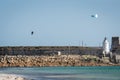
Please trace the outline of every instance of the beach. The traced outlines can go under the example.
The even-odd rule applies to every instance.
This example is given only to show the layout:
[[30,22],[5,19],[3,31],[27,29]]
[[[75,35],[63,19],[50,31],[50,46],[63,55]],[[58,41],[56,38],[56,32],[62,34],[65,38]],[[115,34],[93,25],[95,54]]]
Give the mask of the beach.
[[13,74],[0,74],[0,80],[30,80],[22,76]]

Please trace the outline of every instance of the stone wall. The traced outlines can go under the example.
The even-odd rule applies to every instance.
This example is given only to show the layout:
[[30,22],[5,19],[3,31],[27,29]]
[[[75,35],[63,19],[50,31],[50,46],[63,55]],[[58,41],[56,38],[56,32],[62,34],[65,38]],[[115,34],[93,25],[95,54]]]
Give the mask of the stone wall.
[[91,47],[85,47],[71,46],[38,46],[36,47],[32,46],[34,47],[27,46],[29,47],[25,46],[22,46],[18,47],[0,47],[0,55],[54,55],[58,53],[59,50],[62,54],[77,54],[81,55],[85,54],[98,55],[101,53],[102,53],[102,49],[101,48]]

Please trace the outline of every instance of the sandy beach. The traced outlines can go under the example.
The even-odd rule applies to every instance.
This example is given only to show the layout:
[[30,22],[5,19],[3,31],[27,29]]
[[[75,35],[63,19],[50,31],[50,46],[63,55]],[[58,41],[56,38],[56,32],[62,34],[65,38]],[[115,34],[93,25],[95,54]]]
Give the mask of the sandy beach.
[[0,80],[31,80],[29,79],[28,79],[24,77],[19,75],[9,74],[0,74]]

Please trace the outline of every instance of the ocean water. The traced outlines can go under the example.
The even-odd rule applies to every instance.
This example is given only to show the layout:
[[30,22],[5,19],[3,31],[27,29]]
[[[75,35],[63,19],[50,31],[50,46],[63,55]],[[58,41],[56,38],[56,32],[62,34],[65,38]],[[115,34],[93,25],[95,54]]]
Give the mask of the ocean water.
[[32,80],[120,80],[120,66],[104,66],[100,67],[96,66],[98,67],[22,67],[24,68],[18,67],[14,67],[0,68],[0,73],[14,74],[21,75],[25,76],[31,79]]

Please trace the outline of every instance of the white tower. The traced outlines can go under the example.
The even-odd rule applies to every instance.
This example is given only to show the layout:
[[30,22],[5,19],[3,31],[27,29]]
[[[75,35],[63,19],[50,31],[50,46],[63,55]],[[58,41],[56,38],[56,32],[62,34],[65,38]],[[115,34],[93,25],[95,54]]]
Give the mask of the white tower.
[[106,36],[103,42],[103,52],[104,56],[110,53],[109,45],[109,41],[108,43]]

